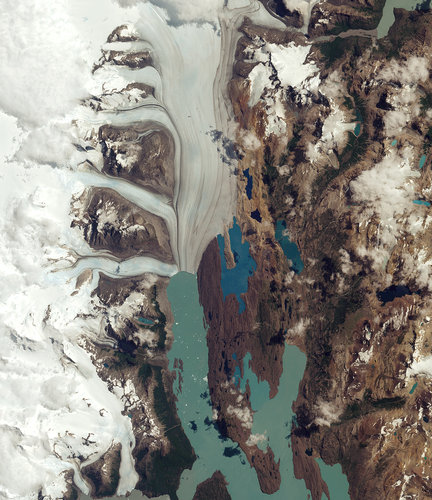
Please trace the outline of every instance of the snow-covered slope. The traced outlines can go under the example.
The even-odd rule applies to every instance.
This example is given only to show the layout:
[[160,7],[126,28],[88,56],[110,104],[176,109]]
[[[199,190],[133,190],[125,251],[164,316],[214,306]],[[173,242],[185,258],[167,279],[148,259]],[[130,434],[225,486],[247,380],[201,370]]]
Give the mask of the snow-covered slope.
[[[0,158],[1,194],[0,245],[3,275],[0,298],[0,441],[7,460],[0,469],[0,498],[37,499],[39,492],[47,498],[63,498],[74,470],[74,482],[86,494],[90,490],[79,469],[95,461],[115,445],[121,444],[120,480],[117,493],[121,495],[133,489],[138,479],[131,452],[136,443],[130,419],[125,413],[122,389],[115,390],[99,377],[87,343],[96,340],[104,343],[106,317],[118,318],[140,309],[137,301],[129,311],[106,307],[94,293],[101,271],[112,278],[146,274],[149,286],[160,276],[171,276],[179,269],[195,271],[206,246],[232,216],[235,189],[232,163],[214,138],[217,130],[224,139],[229,133],[226,85],[231,75],[230,65],[237,38],[235,29],[243,13],[258,11],[257,2],[231,2],[233,10],[223,10],[223,1],[189,3],[160,0],[153,3],[122,0],[82,0],[50,2],[46,0],[6,0],[1,13],[0,82]],[[138,206],[161,217],[167,224],[175,265],[145,256],[119,261],[102,251],[94,251],[84,240],[78,228],[71,228],[71,205],[89,185],[112,189]],[[175,180],[174,199],[103,172],[104,157],[97,135],[101,125],[132,127],[137,123],[166,129],[175,142]],[[149,49],[151,65],[144,65],[145,57],[135,55]],[[125,25],[107,44],[107,37],[120,25]]]

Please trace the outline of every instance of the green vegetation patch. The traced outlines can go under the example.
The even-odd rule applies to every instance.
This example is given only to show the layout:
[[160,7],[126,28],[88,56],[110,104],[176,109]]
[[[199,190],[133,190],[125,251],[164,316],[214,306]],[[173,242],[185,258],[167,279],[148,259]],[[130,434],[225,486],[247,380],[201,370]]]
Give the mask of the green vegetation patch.
[[364,300],[364,290],[361,289],[362,278],[358,277],[347,293],[340,297],[338,299],[334,307],[334,311],[332,329],[336,330],[338,326],[344,324],[348,314],[356,312],[362,307]]
[[168,494],[172,500],[177,500],[177,496],[176,491],[179,485],[181,475],[184,469],[190,469],[195,461],[196,457],[192,447],[182,427],[178,417],[174,401],[172,397],[168,397],[163,381],[162,368],[153,366],[153,374],[156,383],[153,394],[154,398],[154,409],[159,420],[163,425],[165,429],[165,434],[170,442],[170,448],[168,453],[164,455],[159,451],[152,452],[150,465],[151,469],[147,473],[146,488],[150,489],[156,496]]
[[142,383],[145,384],[149,378],[151,378],[153,373],[151,365],[148,363],[142,363],[139,369],[138,375]]
[[149,329],[157,334],[158,340],[157,347],[162,350],[165,348],[165,343],[167,334],[166,331],[166,318],[165,314],[161,311],[159,302],[157,299],[157,287],[155,284],[152,288],[152,299],[156,314],[157,314],[157,319],[154,323]]
[[263,178],[263,182],[270,187],[278,177],[279,174],[275,165],[275,158],[271,151],[271,148],[267,145],[264,150],[264,159]]
[[355,164],[359,162],[364,156],[366,152],[369,143],[369,139],[368,135],[365,131],[365,127],[363,127],[363,132],[359,136],[355,136],[353,133],[349,133],[348,141],[344,149],[338,158],[339,162],[339,171],[341,172],[345,171]]
[[320,50],[325,62],[326,67],[328,68],[341,59],[348,56],[356,58],[360,57],[365,47],[370,45],[370,41],[362,37],[350,37],[344,38],[337,36],[334,40],[327,42],[320,43]]
[[365,391],[365,397],[361,400],[352,403],[347,406],[341,417],[341,422],[358,418],[369,413],[383,409],[388,410],[402,408],[406,402],[405,398],[399,396],[387,398],[383,398],[376,400],[372,399],[370,391]]
[[137,364],[137,360],[135,354],[128,353],[120,351],[115,351],[114,354],[116,360],[113,366],[114,369],[120,369],[127,366],[134,366]]
[[421,111],[422,115],[424,116],[426,112],[427,111],[432,108],[432,93],[426,93],[422,98],[421,96],[420,101]]
[[429,127],[428,131],[425,136],[424,140],[423,149],[423,153],[427,155],[432,145],[432,127]]

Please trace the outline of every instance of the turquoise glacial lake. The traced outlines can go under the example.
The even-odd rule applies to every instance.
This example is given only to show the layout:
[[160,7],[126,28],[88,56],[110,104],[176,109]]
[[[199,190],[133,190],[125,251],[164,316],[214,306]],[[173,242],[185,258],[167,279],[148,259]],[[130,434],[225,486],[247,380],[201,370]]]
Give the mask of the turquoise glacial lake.
[[[320,468],[321,474],[323,479],[326,483],[329,489],[331,500],[350,500],[350,497],[348,493],[349,485],[347,478],[342,472],[342,468],[340,464],[335,464],[334,466],[330,466],[324,463],[321,459],[317,459],[317,462]],[[321,500],[326,500],[327,498],[324,493]]]
[[417,4],[421,4],[423,0],[386,0],[386,2],[383,11],[383,15],[377,28],[378,34],[378,39],[386,36],[390,28],[394,24],[395,18],[393,12],[393,8],[402,8],[407,10],[411,10],[415,9]]
[[277,396],[270,401],[268,383],[259,382],[248,366],[249,355],[244,359],[244,377],[239,381],[242,389],[248,378],[252,393],[251,399],[252,407],[256,412],[252,432],[265,435],[260,447],[270,444],[275,454],[276,460],[280,459],[280,467],[282,478],[281,490],[272,495],[266,495],[261,492],[255,472],[248,463],[244,454],[233,441],[222,439],[212,422],[212,412],[207,381],[208,363],[208,354],[202,308],[199,301],[196,276],[182,272],[171,278],[168,288],[168,296],[174,316],[173,334],[175,338],[172,348],[168,354],[171,370],[173,370],[175,357],[183,360],[183,379],[181,392],[174,387],[178,399],[177,409],[185,431],[198,457],[191,471],[185,470],[182,476],[180,487],[177,493],[180,500],[191,500],[198,484],[211,476],[215,470],[221,470],[228,482],[228,488],[233,500],[259,500],[270,499],[285,500],[289,499],[306,500],[309,496],[303,480],[294,479],[290,439],[291,423],[294,416],[291,407],[293,401],[297,396],[299,383],[303,375],[306,358],[295,346],[286,346],[284,357],[284,369]]
[[224,253],[225,240],[223,236],[219,235],[217,237],[219,247],[221,263],[221,286],[224,299],[231,294],[235,294],[239,304],[239,313],[241,314],[245,309],[245,304],[241,294],[247,292],[248,288],[248,278],[253,275],[256,269],[256,263],[250,254],[250,244],[246,241],[242,242],[242,232],[240,227],[237,222],[234,216],[233,227],[229,229],[229,236],[231,248],[234,257],[235,267],[231,269],[227,268],[227,265]]

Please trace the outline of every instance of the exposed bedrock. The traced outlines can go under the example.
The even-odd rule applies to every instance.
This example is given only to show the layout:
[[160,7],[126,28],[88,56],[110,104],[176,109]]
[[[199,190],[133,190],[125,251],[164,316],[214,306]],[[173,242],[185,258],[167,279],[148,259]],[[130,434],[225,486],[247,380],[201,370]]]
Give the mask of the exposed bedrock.
[[[232,380],[236,364],[235,358],[241,361],[249,351],[252,357],[251,367],[259,379],[268,381],[270,388],[270,398],[276,394],[279,380],[282,370],[282,358],[284,350],[284,341],[274,340],[279,338],[277,332],[282,330],[283,319],[286,313],[285,306],[277,291],[273,289],[271,276],[277,276],[278,271],[277,254],[272,254],[270,245],[259,249],[259,254],[253,254],[259,268],[249,279],[248,291],[242,296],[246,305],[245,311],[239,315],[239,304],[234,295],[228,295],[224,301],[221,288],[221,263],[218,242],[214,239],[209,245],[203,256],[198,272],[198,283],[201,303],[204,309],[205,319],[209,326],[207,338],[209,367],[208,380],[212,402],[218,413],[218,422],[221,432],[240,444],[251,465],[255,468],[262,491],[269,494],[278,490],[280,483],[279,464],[275,462],[273,452],[268,448],[266,452],[247,442],[251,434],[251,423],[238,418],[236,408],[240,409],[242,413],[251,415],[250,392],[248,386],[244,395],[240,393]],[[280,308],[282,313],[279,317],[273,315],[273,308]]]
[[323,2],[318,3],[312,12],[308,30],[309,35],[314,37],[324,35],[337,35],[346,31],[358,29],[365,30],[376,30],[381,18],[385,0],[328,0]]
[[224,475],[220,471],[216,471],[210,478],[204,481],[198,485],[196,491],[192,500],[207,500],[211,499],[218,500],[231,500],[231,497],[226,487],[227,484]]
[[117,42],[129,42],[138,41],[139,37],[137,33],[133,30],[126,24],[122,24],[114,29],[108,37],[107,40],[108,43]]
[[99,130],[99,140],[101,144],[104,161],[103,172],[113,176],[118,176],[140,185],[154,192],[166,195],[172,199],[174,188],[175,177],[174,170],[174,141],[169,132],[145,123],[143,124],[136,123],[123,127],[109,125],[103,125]]
[[[112,446],[106,453],[93,463],[83,468],[81,472],[86,481],[91,485],[91,494],[92,498],[100,498],[115,495],[119,481],[120,473],[119,471],[121,459],[121,444],[118,443]],[[88,439],[91,439],[90,434]]]
[[151,256],[168,263],[173,262],[168,231],[165,221],[159,217],[138,207],[111,189],[105,188],[90,188],[84,192],[75,204],[75,210],[76,218],[71,225],[82,228],[84,238],[94,250],[106,250],[116,257],[122,259],[140,256]]
[[127,53],[120,51],[112,50],[103,51],[103,56],[100,62],[101,64],[110,63],[122,66],[126,66],[132,69],[141,69],[148,66],[152,66],[153,64],[151,53],[147,50],[143,50],[134,52]]
[[[303,478],[316,500],[325,489],[314,459],[320,457],[328,464],[340,463],[350,485],[349,493],[352,499],[431,498],[431,429],[430,347],[432,338],[430,276],[430,200],[431,106],[431,13],[395,11],[396,22],[385,39],[373,41],[361,36],[312,44],[309,61],[319,66],[319,94],[310,93],[297,100],[295,90],[283,88],[285,131],[277,137],[267,132],[270,113],[268,103],[280,89],[269,80],[265,91],[255,107],[248,106],[251,82],[245,79],[247,64],[240,65],[230,90],[239,127],[255,134],[260,143],[247,167],[254,181],[252,200],[243,195],[238,205],[239,220],[245,221],[244,214],[259,208],[263,225],[284,219],[291,240],[298,244],[305,266],[300,275],[286,276],[297,322],[288,326],[288,333],[307,353],[307,365],[295,407],[297,419],[292,442],[296,477]],[[244,229],[258,264],[260,242]],[[386,182],[394,175],[394,182],[391,187]],[[233,331],[237,330],[236,319],[232,320]],[[326,132],[332,122],[331,135]],[[220,333],[212,331],[215,340]]]

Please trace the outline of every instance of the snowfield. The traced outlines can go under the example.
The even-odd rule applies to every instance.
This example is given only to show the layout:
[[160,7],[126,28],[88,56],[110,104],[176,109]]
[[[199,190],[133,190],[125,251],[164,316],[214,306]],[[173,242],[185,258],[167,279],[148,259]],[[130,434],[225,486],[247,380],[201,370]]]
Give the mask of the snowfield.
[[[86,345],[87,340],[104,339],[103,306],[94,292],[101,271],[112,277],[137,276],[171,276],[179,270],[194,272],[208,243],[232,217],[235,205],[234,163],[214,139],[215,130],[224,138],[233,136],[234,130],[226,89],[238,34],[236,28],[246,14],[259,21],[269,18],[256,1],[234,0],[225,9],[222,0],[187,3],[174,0],[156,0],[152,3],[123,0],[59,0],[53,3],[46,0],[6,0],[2,12],[0,57],[2,76],[0,80],[0,164],[1,186],[0,252],[3,276],[0,299],[0,441],[6,461],[0,469],[0,499],[13,499],[62,498],[67,486],[66,472],[74,471],[74,482],[84,494],[90,491],[79,469],[99,459],[113,444],[122,444],[119,495],[132,491],[138,479],[132,456],[135,440],[131,422],[125,413],[125,396],[120,389],[112,390],[99,378]],[[109,187],[137,205],[165,219],[176,264],[169,264],[145,256],[119,262],[105,253],[91,250],[77,228],[71,229],[71,205],[88,186]],[[175,192],[173,201],[124,180],[102,175],[103,158],[99,148],[85,148],[103,124],[126,126],[144,122],[168,129],[175,142]],[[102,50],[132,51],[150,47],[155,66],[136,69],[107,63],[96,69]],[[108,35],[121,24],[126,26],[120,35],[140,38],[136,41],[106,43]],[[146,84],[154,94],[145,96],[135,90],[122,91],[130,83]],[[76,280],[85,271],[89,278],[77,287]],[[89,108],[90,102],[99,102],[99,112]],[[129,304],[119,315],[136,310]]]

